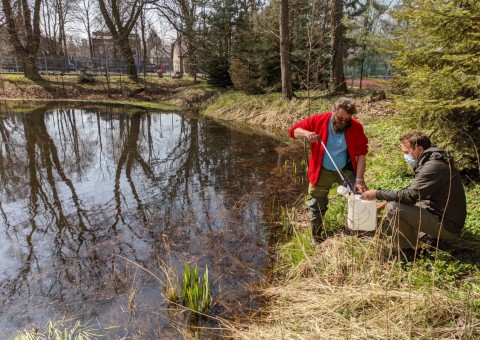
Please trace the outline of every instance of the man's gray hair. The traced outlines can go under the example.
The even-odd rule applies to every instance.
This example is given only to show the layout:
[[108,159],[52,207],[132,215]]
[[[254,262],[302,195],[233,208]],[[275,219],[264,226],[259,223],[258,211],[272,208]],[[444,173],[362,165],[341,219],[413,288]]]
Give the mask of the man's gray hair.
[[337,112],[339,108],[340,109],[344,109],[348,114],[353,115],[357,113],[357,111],[354,100],[350,98],[342,97],[336,100],[333,105],[333,112]]

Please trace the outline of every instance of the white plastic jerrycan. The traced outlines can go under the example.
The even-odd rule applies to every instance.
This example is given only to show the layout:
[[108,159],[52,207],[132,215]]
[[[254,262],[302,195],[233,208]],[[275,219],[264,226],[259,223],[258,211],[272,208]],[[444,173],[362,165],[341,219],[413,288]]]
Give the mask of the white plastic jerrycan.
[[361,200],[360,195],[350,194],[348,196],[348,204],[347,202],[348,209],[347,224],[349,229],[359,231],[373,231],[376,229],[377,221],[377,215],[376,200]]

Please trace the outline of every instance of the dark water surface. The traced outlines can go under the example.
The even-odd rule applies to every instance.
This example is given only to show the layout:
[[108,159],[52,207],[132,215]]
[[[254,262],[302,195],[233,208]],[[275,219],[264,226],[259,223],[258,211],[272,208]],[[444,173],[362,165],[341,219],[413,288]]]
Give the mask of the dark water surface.
[[[272,203],[265,183],[278,160],[274,149],[279,143],[264,137],[253,136],[230,130],[211,121],[169,113],[151,113],[106,107],[99,109],[45,108],[15,110],[3,108],[0,112],[0,290],[2,306],[0,312],[0,339],[8,338],[20,329],[44,328],[49,320],[79,320],[110,328],[104,334],[112,338],[181,338],[178,329],[183,316],[168,312],[162,294],[165,277],[161,268],[166,265],[182,271],[183,261],[199,264],[201,274],[208,264],[216,306],[213,312],[220,316],[230,317],[241,311],[244,306],[256,307],[247,286],[260,282],[267,275],[270,264],[268,245],[273,240],[265,225],[266,214]],[[143,270],[140,266],[157,276],[160,280]]]

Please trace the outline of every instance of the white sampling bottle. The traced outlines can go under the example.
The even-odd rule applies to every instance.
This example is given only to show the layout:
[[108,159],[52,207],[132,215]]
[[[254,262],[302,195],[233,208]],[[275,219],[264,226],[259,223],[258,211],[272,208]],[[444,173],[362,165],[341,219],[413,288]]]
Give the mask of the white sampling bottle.
[[359,195],[350,194],[348,198],[348,228],[353,230],[368,231],[373,231],[376,229],[377,219],[377,215],[376,200],[362,200]]
[[360,194],[349,193],[347,188],[340,185],[337,189],[337,193],[345,197],[348,197],[347,206],[347,225],[349,229],[359,231],[373,231],[376,229],[377,221],[377,215],[376,200],[363,200],[360,198]]
[[337,188],[337,193],[342,196],[347,197],[348,195],[348,191],[347,187],[343,186],[344,185],[339,185]]

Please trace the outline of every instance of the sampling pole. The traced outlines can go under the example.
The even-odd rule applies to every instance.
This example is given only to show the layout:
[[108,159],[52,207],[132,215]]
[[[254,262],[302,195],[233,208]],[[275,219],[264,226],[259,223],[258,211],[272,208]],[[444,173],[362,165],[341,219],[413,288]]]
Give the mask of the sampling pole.
[[332,157],[323,141],[319,135],[316,136],[316,137],[320,142],[324,149],[334,166],[336,170],[340,176],[343,182],[347,184],[347,187],[349,191],[349,193],[353,193],[354,191],[354,187],[350,180],[348,179],[338,167]]

